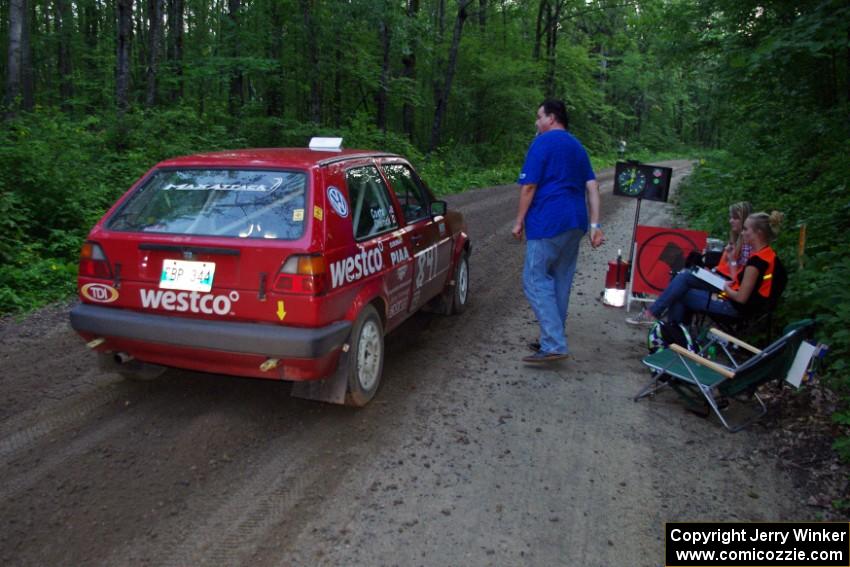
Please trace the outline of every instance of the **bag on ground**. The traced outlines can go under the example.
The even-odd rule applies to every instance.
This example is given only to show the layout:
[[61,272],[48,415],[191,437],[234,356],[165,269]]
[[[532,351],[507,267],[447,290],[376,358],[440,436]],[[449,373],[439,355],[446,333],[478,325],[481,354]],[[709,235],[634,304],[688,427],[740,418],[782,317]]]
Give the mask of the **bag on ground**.
[[670,344],[677,344],[687,349],[692,352],[698,352],[697,345],[684,325],[667,322],[659,320],[653,324],[648,333],[647,342],[647,346],[650,353],[654,353],[665,348],[669,348]]

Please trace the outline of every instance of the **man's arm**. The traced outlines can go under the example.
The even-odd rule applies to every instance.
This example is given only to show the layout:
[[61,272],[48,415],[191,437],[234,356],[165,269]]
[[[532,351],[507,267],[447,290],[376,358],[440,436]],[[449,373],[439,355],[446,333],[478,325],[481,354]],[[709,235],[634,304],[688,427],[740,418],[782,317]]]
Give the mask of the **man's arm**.
[[520,196],[517,215],[514,227],[511,232],[516,239],[521,239],[524,228],[524,220],[528,210],[532,202],[537,186],[536,184],[526,184],[521,186],[520,191]]
[[586,191],[589,214],[591,227],[588,233],[592,247],[596,248],[604,242],[604,234],[599,226],[594,227],[594,225],[599,225],[600,205],[600,195],[598,182],[594,179],[586,181]]

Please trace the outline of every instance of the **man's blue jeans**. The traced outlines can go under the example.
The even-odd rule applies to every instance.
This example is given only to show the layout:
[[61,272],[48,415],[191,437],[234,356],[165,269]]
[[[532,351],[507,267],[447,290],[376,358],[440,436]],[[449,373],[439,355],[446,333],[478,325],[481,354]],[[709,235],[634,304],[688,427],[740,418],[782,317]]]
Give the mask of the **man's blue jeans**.
[[523,275],[523,290],[540,324],[540,343],[542,352],[564,354],[568,352],[565,330],[571,288],[576,269],[579,247],[584,231],[577,229],[572,229],[551,238],[527,240],[526,253]]
[[689,323],[691,313],[698,312],[723,315],[729,317],[738,317],[740,312],[728,301],[711,298],[713,287],[695,276],[687,270],[683,270],[676,275],[658,298],[648,309],[656,318],[660,318],[666,312],[668,321],[674,323]]

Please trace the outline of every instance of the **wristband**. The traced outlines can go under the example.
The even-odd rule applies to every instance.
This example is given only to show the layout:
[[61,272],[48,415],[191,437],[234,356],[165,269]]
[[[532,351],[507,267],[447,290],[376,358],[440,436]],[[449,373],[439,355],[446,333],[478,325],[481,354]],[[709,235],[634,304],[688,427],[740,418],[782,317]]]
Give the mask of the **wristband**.
[[601,229],[602,227],[603,226],[599,223],[590,223],[590,228],[593,229]]

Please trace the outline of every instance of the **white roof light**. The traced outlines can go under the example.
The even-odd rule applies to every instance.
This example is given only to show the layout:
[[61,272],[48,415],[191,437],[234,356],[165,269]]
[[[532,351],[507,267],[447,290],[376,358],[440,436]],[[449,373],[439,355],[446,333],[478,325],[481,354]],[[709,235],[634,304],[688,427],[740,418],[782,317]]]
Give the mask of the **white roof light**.
[[312,137],[309,144],[309,149],[316,151],[341,151],[343,138],[341,137]]

